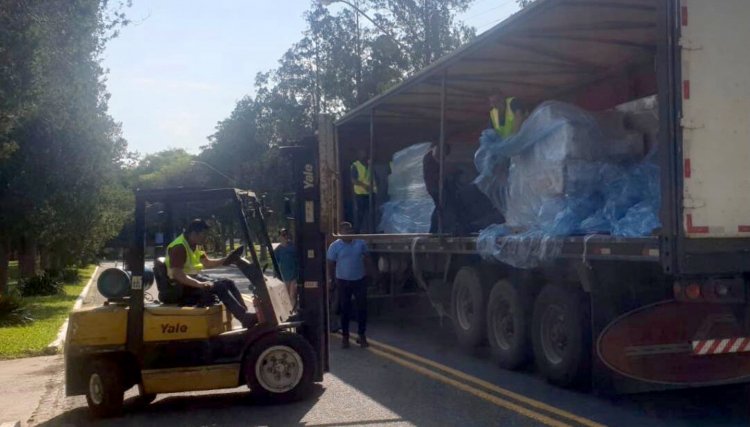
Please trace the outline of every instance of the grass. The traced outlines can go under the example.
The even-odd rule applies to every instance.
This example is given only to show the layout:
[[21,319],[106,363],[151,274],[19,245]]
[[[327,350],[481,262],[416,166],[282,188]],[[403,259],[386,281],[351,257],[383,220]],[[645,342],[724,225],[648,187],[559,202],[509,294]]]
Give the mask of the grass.
[[56,337],[59,329],[67,317],[75,301],[92,275],[96,266],[90,265],[79,270],[79,277],[78,282],[64,285],[64,294],[51,296],[31,297],[24,298],[29,307],[31,317],[36,320],[29,325],[0,328],[0,359],[6,359],[33,356],[44,354],[45,349]]

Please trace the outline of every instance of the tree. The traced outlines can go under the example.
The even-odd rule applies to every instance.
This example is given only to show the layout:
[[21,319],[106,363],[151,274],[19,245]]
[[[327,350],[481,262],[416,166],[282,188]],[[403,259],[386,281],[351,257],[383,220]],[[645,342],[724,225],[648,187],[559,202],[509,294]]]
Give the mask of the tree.
[[148,189],[162,188],[183,186],[188,187],[198,187],[205,183],[205,174],[193,162],[195,158],[183,149],[167,149],[144,157],[130,173],[130,182],[133,188]]
[[[304,15],[307,26],[302,38],[283,54],[277,68],[257,75],[255,82],[255,96],[242,99],[228,118],[218,123],[214,133],[198,158],[213,164],[256,191],[269,193],[269,203],[280,211],[283,201],[280,190],[291,186],[286,160],[278,149],[314,133],[319,113],[339,115],[392,87],[410,74],[429,64],[473,37],[474,30],[454,21],[456,14],[465,10],[472,0],[351,0],[359,11],[346,7],[333,14],[316,0]],[[378,25],[369,25],[360,12],[367,13]]]
[[466,11],[474,0],[369,0],[368,4],[375,8],[377,21],[382,27],[390,29],[391,34],[396,34],[402,45],[407,47],[408,67],[407,72],[411,73],[427,66],[444,55],[470,40],[474,35],[474,29],[459,22],[454,22],[456,14]]
[[519,6],[523,8],[528,6],[536,0],[517,0],[517,2],[519,5]]
[[21,251],[22,272],[27,275],[35,273],[38,252],[44,253],[50,264],[61,265],[82,260],[96,252],[103,241],[117,233],[127,212],[128,194],[124,189],[121,168],[127,145],[120,135],[120,128],[107,113],[107,95],[99,59],[105,44],[126,21],[121,8],[128,4],[109,5],[106,0],[80,0],[37,2],[0,0],[0,66],[4,67],[0,80],[0,204],[3,208],[0,212],[0,294],[6,290],[8,253],[12,248]]

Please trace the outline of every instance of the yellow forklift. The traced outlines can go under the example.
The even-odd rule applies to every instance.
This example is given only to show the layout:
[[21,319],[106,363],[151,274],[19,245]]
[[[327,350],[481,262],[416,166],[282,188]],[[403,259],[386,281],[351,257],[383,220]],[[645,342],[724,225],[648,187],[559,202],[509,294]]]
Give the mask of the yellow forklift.
[[[253,193],[235,189],[194,190],[178,189],[136,191],[134,244],[130,252],[130,270],[110,269],[101,272],[97,285],[107,300],[102,306],[77,310],[70,314],[65,350],[66,392],[68,396],[85,394],[91,413],[97,417],[115,416],[122,412],[125,391],[138,386],[140,404],[149,404],[157,394],[230,388],[247,385],[253,398],[275,401],[300,400],[310,393],[313,383],[322,381],[324,372],[328,371],[327,294],[324,278],[324,243],[314,221],[297,224],[297,246],[301,256],[298,312],[292,316],[293,305],[283,282],[264,274],[251,235],[250,220],[261,245],[265,245],[278,278],[278,271],[260,203]],[[193,306],[168,305],[154,301],[145,291],[155,280],[159,288],[171,286],[162,259],[154,258],[152,274],[145,266],[147,208],[157,205],[163,209],[159,213],[173,221],[175,207],[183,207],[190,202],[225,204],[236,212],[250,260],[241,257],[242,246],[228,256],[249,281],[253,296],[243,295],[254,306],[259,322],[248,329],[233,325],[231,316],[223,305]],[[297,195],[310,206],[317,206],[317,195],[309,190]]]

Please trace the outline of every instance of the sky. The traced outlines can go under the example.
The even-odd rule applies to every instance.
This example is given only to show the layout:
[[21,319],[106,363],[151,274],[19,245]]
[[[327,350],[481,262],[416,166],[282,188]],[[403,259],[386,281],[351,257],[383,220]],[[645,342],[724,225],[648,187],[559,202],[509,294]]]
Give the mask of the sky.
[[[217,123],[229,115],[242,96],[253,94],[253,83],[257,73],[273,69],[284,52],[301,38],[304,29],[303,12],[310,7],[312,0],[133,0],[133,6],[126,11],[133,22],[122,30],[119,36],[109,43],[103,57],[103,66],[108,69],[107,88],[111,95],[109,103],[110,114],[120,123],[130,149],[143,155],[171,148],[182,148],[196,155],[208,142],[207,137],[213,133]],[[459,18],[482,33],[518,10],[515,0],[475,0],[471,8]],[[334,11],[347,5],[335,4],[330,6]]]

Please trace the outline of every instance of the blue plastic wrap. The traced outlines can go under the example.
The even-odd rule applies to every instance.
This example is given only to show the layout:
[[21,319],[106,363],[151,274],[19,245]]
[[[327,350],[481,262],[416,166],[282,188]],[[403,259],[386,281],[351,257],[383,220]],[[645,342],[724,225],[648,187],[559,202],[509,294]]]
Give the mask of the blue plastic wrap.
[[382,206],[382,213],[378,231],[388,233],[428,233],[430,229],[431,217],[435,205],[426,188],[423,173],[423,159],[426,153],[430,150],[431,144],[427,142],[410,146],[394,154],[391,164],[391,172],[388,178],[388,191],[389,201]]
[[[643,134],[618,128],[618,117],[614,114],[602,118],[571,105],[550,101],[542,104],[528,117],[517,134],[503,140],[492,130],[485,131],[480,139],[480,147],[474,158],[480,176],[474,181],[506,218],[507,227],[492,226],[480,231],[478,246],[481,254],[520,268],[531,268],[557,256],[561,247],[561,236],[596,234],[607,234],[630,237],[648,235],[659,226],[659,168],[651,162],[652,153],[643,160]],[[516,234],[507,234],[510,228],[524,230]]]

